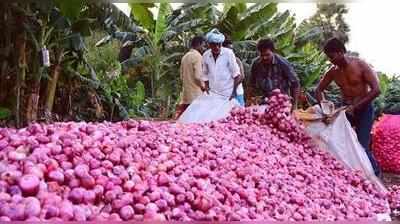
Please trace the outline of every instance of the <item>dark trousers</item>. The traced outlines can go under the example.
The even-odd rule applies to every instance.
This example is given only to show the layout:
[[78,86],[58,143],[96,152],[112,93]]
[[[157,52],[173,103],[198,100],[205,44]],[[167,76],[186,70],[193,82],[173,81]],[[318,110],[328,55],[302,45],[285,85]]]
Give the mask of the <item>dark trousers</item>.
[[374,120],[374,110],[373,108],[372,103],[359,110],[355,111],[353,115],[351,115],[347,114],[347,117],[351,124],[355,129],[356,134],[358,139],[360,143],[364,148],[368,156],[376,175],[380,176],[381,172],[380,168],[372,153],[371,149],[370,151],[371,131]]

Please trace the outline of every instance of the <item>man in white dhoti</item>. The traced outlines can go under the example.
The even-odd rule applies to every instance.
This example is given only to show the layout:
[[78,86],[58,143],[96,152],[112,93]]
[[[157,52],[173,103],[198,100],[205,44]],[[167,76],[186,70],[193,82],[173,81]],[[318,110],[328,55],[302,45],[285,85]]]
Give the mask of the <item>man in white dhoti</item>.
[[240,82],[240,69],[236,61],[236,57],[233,51],[228,48],[222,47],[222,43],[225,41],[225,36],[216,29],[213,29],[206,35],[206,39],[209,45],[210,49],[206,51],[203,55],[203,76],[202,78],[205,83],[205,91],[208,92],[210,91],[216,94],[227,97],[230,100],[235,99],[236,95],[237,95],[236,90]]
[[206,39],[209,45],[210,49],[205,52],[202,58],[203,74],[201,78],[205,85],[204,89],[205,93],[194,100],[180,117],[177,122],[186,123],[202,123],[214,121],[224,118],[229,115],[232,108],[239,105],[236,99],[235,100],[237,87],[240,82],[240,71],[234,52],[230,49],[221,46],[224,41],[225,36],[217,30],[215,29],[206,35]]

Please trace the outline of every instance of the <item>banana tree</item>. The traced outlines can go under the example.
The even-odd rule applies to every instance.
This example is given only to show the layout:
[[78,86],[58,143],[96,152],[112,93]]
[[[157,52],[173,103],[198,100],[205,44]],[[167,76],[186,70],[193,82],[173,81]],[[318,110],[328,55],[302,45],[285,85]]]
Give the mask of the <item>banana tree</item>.
[[[189,40],[190,34],[204,34],[212,28],[217,28],[227,36],[231,38],[234,42],[234,48],[236,53],[242,60],[247,74],[253,59],[257,56],[256,47],[256,41],[260,38],[270,36],[278,41],[288,38],[294,28],[294,19],[288,12],[282,13],[277,13],[277,3],[257,3],[247,9],[247,4],[241,2],[237,3],[228,3],[224,5],[224,11],[218,11],[215,4],[207,3],[196,3],[187,7],[183,5],[180,14],[171,20],[171,27],[168,31],[166,37],[175,36],[169,40],[176,41],[176,46],[185,46]],[[180,23],[176,21],[180,20],[179,19],[184,21]],[[179,61],[174,64],[178,65]]]
[[155,5],[153,4],[140,3],[130,4],[132,11],[133,18],[147,30],[147,33],[142,37],[145,45],[135,49],[133,55],[133,60],[129,59],[122,63],[124,69],[128,64],[131,67],[136,65],[143,66],[142,74],[146,77],[150,87],[149,95],[151,99],[158,99],[163,103],[158,110],[161,116],[167,116],[170,105],[170,101],[171,94],[168,87],[171,83],[171,82],[165,80],[168,75],[168,70],[164,67],[168,66],[168,57],[164,54],[165,44],[161,39],[165,32],[167,27],[167,17],[172,12],[172,8],[170,4],[162,1],[159,5],[159,11],[156,19],[155,20],[149,9]]
[[391,114],[400,114],[400,77],[398,76],[390,76],[386,74],[382,73],[379,73],[379,78],[381,93],[379,97],[374,101],[374,106],[376,115],[381,115],[382,113]]
[[68,70],[77,70],[80,65],[84,66],[88,72],[91,80],[98,83],[96,73],[85,57],[83,53],[86,50],[83,37],[91,35],[90,25],[93,20],[84,16],[83,14],[85,7],[80,1],[73,7],[66,1],[59,0],[55,2],[58,8],[52,8],[50,16],[50,20],[53,30],[52,36],[48,45],[51,50],[52,48],[53,58],[53,66],[51,72],[50,79],[47,87],[45,105],[45,113],[47,117],[52,113],[54,102],[57,85],[60,75],[64,73],[71,74],[77,74],[75,73],[68,72]]
[[48,77],[48,70],[45,60],[47,59],[43,54],[47,49],[45,47],[51,45],[50,40],[55,29],[52,20],[51,11],[55,6],[53,1],[37,3],[28,1],[26,10],[22,9],[26,18],[23,24],[23,28],[27,34],[27,40],[32,50],[29,66],[31,68],[31,72],[28,77],[30,85],[27,98],[25,114],[26,122],[29,123],[38,119],[39,102],[40,92],[40,84],[43,77]]
[[[54,110],[58,110],[63,118],[68,108],[64,108],[66,104],[57,103],[69,93],[74,92],[73,82],[82,86],[86,85],[93,95],[105,94],[97,78],[97,74],[87,61],[84,53],[85,49],[84,38],[91,34],[91,28],[103,29],[102,23],[92,24],[92,18],[96,18],[96,22],[108,17],[127,28],[132,28],[131,20],[127,17],[122,17],[113,9],[113,5],[104,1],[56,0],[45,0],[41,1],[27,0],[10,3],[0,2],[0,26],[5,34],[0,37],[0,66],[1,70],[0,83],[0,107],[9,109],[11,116],[5,117],[15,120],[16,124],[9,123],[20,127],[30,122],[40,119],[39,112],[46,111],[48,115]],[[42,49],[49,50],[50,68],[47,64],[42,62]]]
[[[247,75],[253,59],[257,56],[256,45],[257,39],[269,37],[274,39],[279,53],[285,56],[298,52],[297,57],[292,56],[294,62],[298,61],[301,76],[306,73],[310,81],[302,81],[309,85],[315,81],[322,60],[320,55],[311,57],[315,52],[315,48],[306,45],[308,38],[312,37],[312,32],[297,33],[294,17],[287,11],[281,13],[277,12],[277,3],[257,3],[248,8],[246,3],[226,3],[223,11],[219,11],[216,4],[204,2],[184,4],[172,12],[168,3],[162,3],[158,5],[159,9],[158,17],[155,21],[149,9],[157,5],[154,4],[130,4],[134,21],[145,29],[144,35],[137,35],[142,42],[134,47],[132,56],[122,63],[123,71],[141,79],[148,88],[147,96],[152,99],[157,98],[164,102],[169,102],[169,96],[176,100],[180,84],[178,72],[180,60],[187,49],[188,44],[193,35],[203,34],[215,27],[233,39],[235,52],[242,59]],[[307,63],[314,65],[314,69],[306,68]],[[299,58],[304,59],[301,63]]]
[[301,92],[301,97],[300,102],[304,108],[316,103],[316,101],[313,95],[314,89],[320,78],[323,73],[325,72],[329,65],[325,56],[314,44],[310,42],[301,47],[293,47],[293,53],[288,54],[287,58],[293,65],[297,73],[300,80]]
[[[25,123],[36,119],[37,115],[38,103],[40,84],[40,79],[42,71],[36,62],[40,62],[38,53],[40,49],[36,47],[45,41],[48,35],[48,31],[39,28],[34,31],[28,29],[32,26],[39,27],[41,23],[46,23],[38,19],[41,13],[36,11],[38,5],[31,1],[24,2],[15,2],[11,4],[2,5],[2,26],[6,31],[4,37],[4,52],[7,59],[3,61],[1,75],[6,77],[10,67],[15,66],[15,70],[16,76],[15,83],[8,83],[14,86],[15,91],[12,97],[15,106],[13,112],[16,127],[20,127]],[[40,41],[31,42],[31,32],[35,32],[40,37]],[[16,61],[10,60],[13,56],[18,59]],[[1,88],[1,90],[7,93],[7,88]],[[15,53],[10,50],[13,48],[17,49]],[[5,83],[2,79],[2,84]]]
[[184,4],[176,10],[172,10],[171,5],[165,2],[161,2],[158,6],[159,11],[156,19],[154,19],[148,10],[156,5],[152,4],[131,4],[133,18],[148,31],[143,38],[145,42],[144,46],[136,48],[131,58],[122,63],[124,68],[141,68],[137,76],[146,78],[149,88],[148,95],[153,105],[162,105],[155,109],[158,110],[158,115],[164,118],[171,116],[180,91],[179,69],[180,61],[184,54],[188,50],[189,42],[193,36],[203,34],[214,24],[218,21],[218,16],[223,14],[217,10],[217,5],[212,3],[204,2]]
[[[76,71],[78,64],[84,64],[91,75],[90,79],[97,80],[96,75],[91,66],[87,64],[82,52],[86,49],[83,42],[83,37],[90,35],[90,19],[81,16],[85,8],[85,3],[81,1],[48,0],[42,1],[28,1],[24,2],[24,7],[19,7],[24,17],[22,25],[23,29],[27,34],[27,44],[29,44],[30,51],[29,66],[30,70],[26,78],[29,83],[28,87],[29,93],[27,97],[26,110],[25,118],[27,123],[37,120],[38,116],[39,102],[39,95],[42,78],[48,79],[47,88],[44,100],[44,108],[45,114],[50,114],[52,110],[54,102],[55,94],[59,77],[64,71],[68,64],[72,65]],[[50,56],[50,66],[43,63],[46,58],[41,54],[49,48]]]
[[227,35],[231,37],[234,42],[234,48],[237,55],[241,58],[244,65],[246,74],[249,74],[250,66],[254,58],[257,57],[256,45],[256,41],[261,38],[270,38],[274,40],[277,52],[287,58],[293,65],[299,76],[301,85],[305,94],[315,85],[321,74],[327,67],[326,59],[316,45],[309,42],[320,35],[322,31],[318,28],[308,29],[300,29],[296,25],[294,16],[287,11],[281,13],[277,11],[277,3],[258,3],[247,9],[246,6],[239,3],[235,3],[225,8],[225,12],[217,27]]

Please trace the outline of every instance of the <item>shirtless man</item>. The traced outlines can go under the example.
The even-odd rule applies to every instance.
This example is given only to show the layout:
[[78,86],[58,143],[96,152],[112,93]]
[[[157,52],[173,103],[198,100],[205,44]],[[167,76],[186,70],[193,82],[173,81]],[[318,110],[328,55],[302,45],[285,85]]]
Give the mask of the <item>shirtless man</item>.
[[349,106],[346,112],[348,119],[355,128],[359,142],[365,149],[371,163],[377,176],[380,176],[380,169],[370,150],[370,134],[374,118],[374,112],[372,102],[380,93],[379,83],[376,74],[366,62],[358,58],[346,55],[346,49],[343,43],[336,38],[332,38],[324,45],[324,52],[327,56],[333,65],[321,80],[316,90],[316,96],[318,101],[322,100],[322,93],[333,80],[339,86],[343,99],[343,103]]

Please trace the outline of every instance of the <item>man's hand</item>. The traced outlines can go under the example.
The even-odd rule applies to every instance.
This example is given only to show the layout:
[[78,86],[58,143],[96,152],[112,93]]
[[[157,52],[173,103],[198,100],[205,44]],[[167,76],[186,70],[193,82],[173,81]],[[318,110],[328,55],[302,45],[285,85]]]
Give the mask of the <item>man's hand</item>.
[[298,105],[296,101],[292,106],[291,111],[292,113],[296,110],[298,109]]
[[204,91],[202,92],[207,92],[205,93],[209,94],[209,90],[210,90],[208,86],[206,86],[205,88],[204,86]]
[[323,119],[321,120],[327,125],[328,125],[332,123],[335,118],[334,117],[326,116],[324,115]]
[[207,93],[208,95],[209,93],[209,88],[210,90],[208,81],[206,81],[204,86],[201,87],[201,89],[202,91]]
[[354,114],[355,106],[353,105],[351,105],[346,108],[346,113],[350,115],[353,115]]
[[335,74],[333,66],[323,77],[320,81],[317,87],[315,92],[315,96],[318,102],[320,102],[324,99],[323,94],[323,92],[329,85],[333,80]]
[[319,90],[317,89],[315,93],[315,99],[319,102],[321,102],[322,101],[324,97],[323,98],[323,93]]

